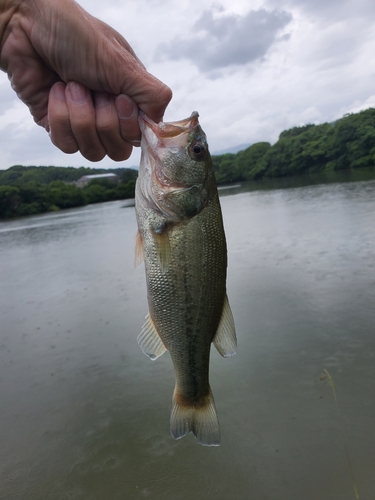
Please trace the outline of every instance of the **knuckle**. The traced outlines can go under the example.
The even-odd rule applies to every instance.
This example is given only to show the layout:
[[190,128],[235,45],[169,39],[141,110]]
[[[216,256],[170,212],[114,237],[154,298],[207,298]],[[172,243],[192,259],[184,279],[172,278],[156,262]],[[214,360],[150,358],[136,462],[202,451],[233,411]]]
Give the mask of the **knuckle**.
[[74,120],[71,120],[71,124],[73,132],[76,135],[80,135],[84,136],[90,133],[92,129],[92,119],[91,121],[89,117],[83,115],[83,116],[78,117],[74,117]]
[[124,161],[128,159],[131,155],[133,147],[129,144],[128,143],[126,146],[120,149],[109,151],[107,153],[108,157],[114,161]]
[[114,133],[117,128],[118,130],[118,121],[115,122],[114,120],[109,117],[101,117],[103,118],[98,118],[96,121],[96,128],[98,133],[101,134],[110,134]]
[[106,153],[104,149],[99,147],[92,147],[88,148],[83,146],[80,150],[81,154],[88,160],[93,162],[97,162],[103,159],[106,155]]
[[159,96],[160,101],[166,106],[168,105],[171,100],[173,96],[172,90],[169,87],[165,86],[165,87],[161,92]]
[[154,89],[153,102],[158,103],[158,106],[164,109],[165,109],[171,100],[173,96],[172,90],[167,86],[163,84]]
[[125,124],[121,124],[120,129],[121,137],[126,141],[130,143],[139,141],[141,137],[141,135],[137,119],[135,119]]
[[51,130],[50,135],[51,142],[59,149],[63,152],[67,154],[72,154],[77,152],[79,148],[77,143],[73,136],[71,136],[64,134],[57,134],[52,131]]

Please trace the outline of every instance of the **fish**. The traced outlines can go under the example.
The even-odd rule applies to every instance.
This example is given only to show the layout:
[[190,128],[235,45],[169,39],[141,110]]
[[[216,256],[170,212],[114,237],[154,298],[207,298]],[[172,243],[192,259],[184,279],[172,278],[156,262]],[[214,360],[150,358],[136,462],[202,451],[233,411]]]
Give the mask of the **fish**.
[[188,433],[193,433],[201,445],[218,446],[221,440],[219,424],[214,400],[209,382],[209,367],[211,342],[224,358],[236,354],[237,344],[234,320],[226,293],[227,249],[221,210],[213,167],[206,136],[198,122],[199,112],[193,112],[190,117],[179,121],[154,123],[145,113],[140,112],[139,123],[142,135],[139,173],[136,185],[135,206],[138,229],[136,240],[136,265],[144,261],[147,287],[149,313],[137,339],[142,351],[154,361],[168,349],[174,366],[176,381],[173,395],[170,428],[171,436],[178,440]]

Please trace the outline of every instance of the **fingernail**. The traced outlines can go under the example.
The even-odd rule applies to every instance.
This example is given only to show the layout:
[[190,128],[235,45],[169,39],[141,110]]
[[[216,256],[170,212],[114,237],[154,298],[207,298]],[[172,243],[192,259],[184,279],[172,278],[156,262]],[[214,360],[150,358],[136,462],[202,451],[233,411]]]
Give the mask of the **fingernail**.
[[117,97],[115,102],[117,113],[120,119],[127,119],[131,118],[133,114],[136,107],[135,106],[134,101],[125,95],[122,94]]
[[63,82],[59,82],[55,84],[54,83],[52,90],[54,96],[57,100],[64,101],[66,100],[65,93],[65,84],[61,83]]
[[79,84],[75,82],[70,82],[67,84],[67,88],[71,99],[75,104],[79,104],[87,102],[88,98],[88,93],[86,88]]

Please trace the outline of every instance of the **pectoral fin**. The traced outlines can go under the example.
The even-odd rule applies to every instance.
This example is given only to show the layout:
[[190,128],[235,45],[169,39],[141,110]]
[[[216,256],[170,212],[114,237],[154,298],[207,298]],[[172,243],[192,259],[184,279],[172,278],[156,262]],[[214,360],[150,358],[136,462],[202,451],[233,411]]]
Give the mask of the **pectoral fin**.
[[162,231],[152,231],[155,246],[156,254],[158,261],[162,271],[166,271],[168,267],[171,257],[171,251],[169,238],[167,229],[164,227]]
[[167,350],[161,339],[149,314],[146,315],[146,321],[143,326],[141,331],[137,338],[137,340],[142,350],[150,359],[154,360],[159,357]]
[[220,322],[215,336],[213,340],[213,343],[219,353],[224,357],[228,357],[232,356],[236,354],[237,346],[237,342],[234,321],[232,313],[227,296],[225,296],[222,314]]
[[135,258],[134,263],[135,267],[137,267],[143,262],[144,258],[143,244],[142,237],[139,231],[140,230],[138,230],[135,237]]

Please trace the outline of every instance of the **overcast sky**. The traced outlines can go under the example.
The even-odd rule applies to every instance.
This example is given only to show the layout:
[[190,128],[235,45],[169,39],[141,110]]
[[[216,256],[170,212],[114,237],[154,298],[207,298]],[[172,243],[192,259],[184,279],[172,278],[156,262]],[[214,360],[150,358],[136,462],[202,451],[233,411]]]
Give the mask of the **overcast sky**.
[[[182,0],[82,0],[78,2],[93,15],[110,24],[126,38],[149,71],[170,86],[174,94],[165,116],[166,122],[186,118],[194,110],[199,111],[201,124],[207,135],[211,152],[227,149],[240,144],[267,141],[274,143],[282,130],[298,125],[332,121],[347,113],[375,106],[375,0],[201,0],[197,2]],[[137,166],[139,159],[139,148],[127,162],[118,163],[105,159],[97,163],[90,163],[79,154],[66,155],[52,145],[46,132],[35,125],[27,109],[16,97],[4,73],[0,73],[0,170],[15,164],[32,165],[87,166],[106,168],[124,166]]]

